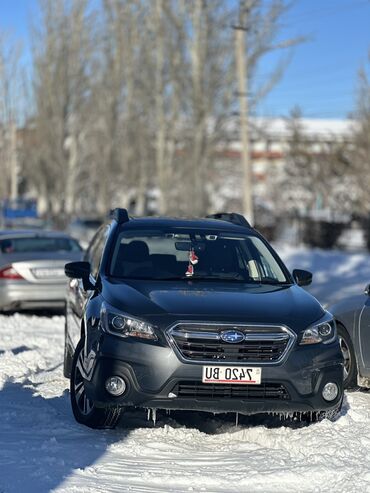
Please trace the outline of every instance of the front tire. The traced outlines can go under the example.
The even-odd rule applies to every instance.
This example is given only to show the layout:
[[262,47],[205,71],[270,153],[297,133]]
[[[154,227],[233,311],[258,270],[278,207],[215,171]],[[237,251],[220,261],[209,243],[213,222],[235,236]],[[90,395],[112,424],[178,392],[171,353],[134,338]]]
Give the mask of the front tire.
[[63,373],[64,377],[69,379],[71,376],[72,366],[72,362],[73,358],[70,351],[69,350],[67,342],[67,324],[65,327],[64,352],[63,367]]
[[344,360],[344,378],[343,385],[345,389],[347,388],[349,389],[357,387],[357,363],[354,349],[352,341],[345,327],[339,324],[337,326],[339,342],[343,356]]
[[70,394],[72,410],[76,421],[84,425],[94,429],[111,429],[115,427],[122,413],[122,408],[117,407],[97,408],[94,403],[87,397],[83,375],[84,347],[84,339],[81,339],[76,348],[72,363],[70,382]]

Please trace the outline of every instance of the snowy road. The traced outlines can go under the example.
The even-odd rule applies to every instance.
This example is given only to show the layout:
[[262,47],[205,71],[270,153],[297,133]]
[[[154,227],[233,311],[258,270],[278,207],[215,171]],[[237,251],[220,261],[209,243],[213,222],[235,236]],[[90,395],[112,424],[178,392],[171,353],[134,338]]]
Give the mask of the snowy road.
[[115,431],[95,431],[84,428],[75,423],[70,410],[66,379],[62,375],[63,338],[64,322],[62,317],[48,318],[15,314],[11,316],[0,316],[0,493],[57,491],[62,492],[215,492],[370,492],[370,393],[358,392],[347,394],[345,406],[339,420],[333,424],[327,421],[308,426],[301,424],[287,426],[272,418],[243,418],[236,428],[232,417],[226,419],[189,413],[167,416],[161,415],[156,427],[145,420],[143,414],[124,416],[124,421]]

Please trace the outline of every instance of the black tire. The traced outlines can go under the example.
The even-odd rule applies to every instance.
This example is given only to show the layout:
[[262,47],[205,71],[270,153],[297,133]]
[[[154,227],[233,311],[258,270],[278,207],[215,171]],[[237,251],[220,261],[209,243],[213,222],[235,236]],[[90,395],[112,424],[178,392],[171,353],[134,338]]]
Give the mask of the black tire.
[[81,339],[76,348],[72,362],[70,382],[70,394],[72,409],[76,421],[93,429],[111,429],[115,427],[122,413],[122,408],[118,407],[97,408],[92,401],[87,398],[84,385],[84,380],[80,369],[83,361],[84,353],[84,340]]
[[71,375],[72,361],[72,357],[69,351],[68,351],[66,343],[65,342],[64,348],[64,352],[63,369],[63,373],[64,377],[69,379]]
[[357,362],[355,353],[352,341],[347,331],[343,325],[337,323],[337,326],[339,341],[344,359],[344,379],[343,384],[344,388],[352,389],[357,387]]
[[68,348],[67,341],[67,327],[65,324],[65,328],[64,349],[63,369],[63,373],[64,377],[69,379],[71,375],[72,365],[73,356],[72,355]]

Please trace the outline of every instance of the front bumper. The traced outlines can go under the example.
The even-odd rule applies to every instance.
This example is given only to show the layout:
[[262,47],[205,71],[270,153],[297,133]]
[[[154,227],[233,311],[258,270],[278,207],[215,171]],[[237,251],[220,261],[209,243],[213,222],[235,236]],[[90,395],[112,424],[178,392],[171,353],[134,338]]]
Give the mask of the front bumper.
[[[105,334],[99,342],[89,378],[85,382],[87,395],[98,407],[115,406],[131,406],[149,408],[207,411],[212,412],[238,412],[244,414],[251,414],[271,412],[284,413],[329,410],[335,408],[343,397],[343,361],[338,342],[327,345],[304,347],[295,346],[285,361],[276,365],[238,365],[242,366],[262,366],[262,385],[281,385],[286,389],[288,397],[243,396],[238,398],[225,396],[221,397],[193,395],[185,397],[178,395],[177,390],[184,383],[202,385],[202,363],[182,363],[171,348],[119,339]],[[105,389],[105,380],[112,375],[122,376],[127,384],[127,391],[121,397],[112,397]],[[329,403],[321,396],[322,388],[328,382],[335,382],[340,390],[337,399]]]
[[66,291],[66,282],[58,283],[31,283],[27,281],[18,280],[1,282],[0,287],[0,310],[28,309],[45,308],[61,308],[65,305]]

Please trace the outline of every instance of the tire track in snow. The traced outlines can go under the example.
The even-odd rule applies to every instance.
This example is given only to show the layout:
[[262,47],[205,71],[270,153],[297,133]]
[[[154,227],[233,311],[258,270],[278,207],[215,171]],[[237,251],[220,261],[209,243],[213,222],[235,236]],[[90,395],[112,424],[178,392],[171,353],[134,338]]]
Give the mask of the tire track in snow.
[[263,492],[370,492],[370,394],[362,392],[348,393],[346,409],[336,423],[324,422],[309,426],[299,424],[286,426],[277,419],[243,418],[238,428],[233,426],[232,421],[211,415],[193,414],[161,415],[156,429],[137,414],[124,414],[122,422],[116,431],[95,431],[87,429],[75,423],[69,407],[68,382],[62,377],[63,337],[64,322],[62,317],[49,318],[16,315],[8,317],[0,316],[0,491],[5,493],[25,491],[33,493],[52,491],[67,493],[106,492],[175,492],[204,491],[208,493]]

